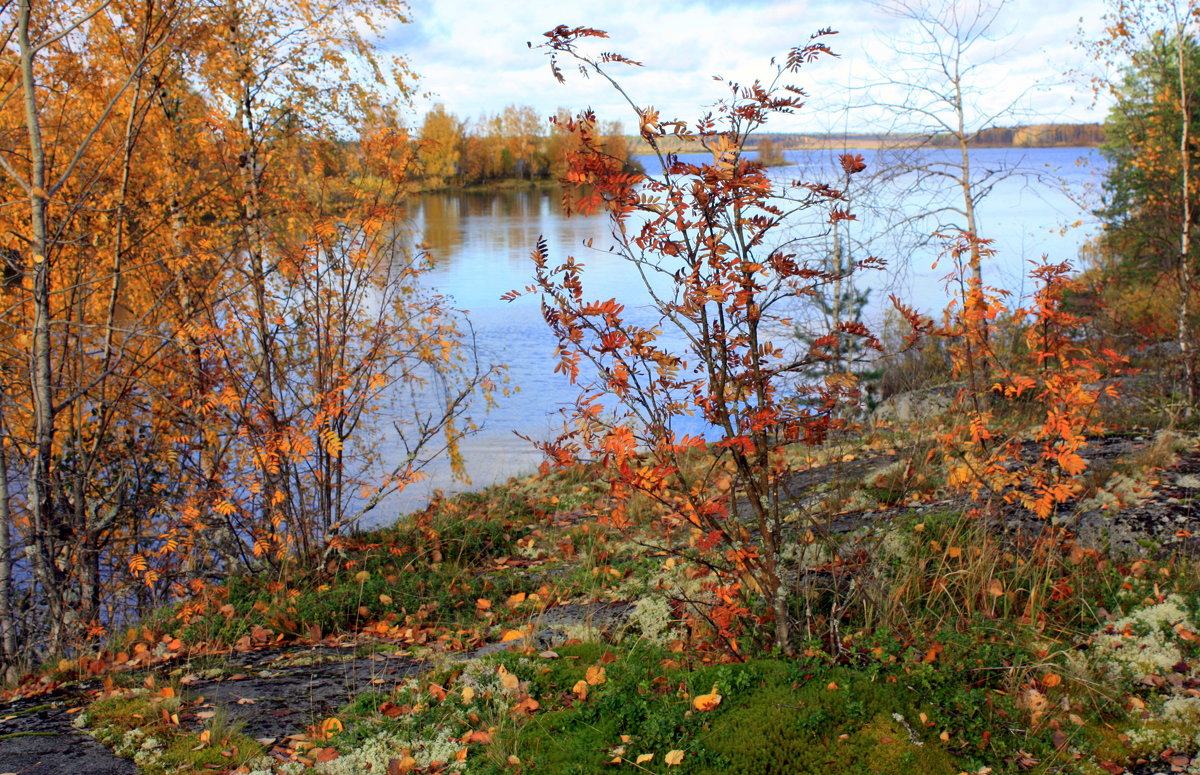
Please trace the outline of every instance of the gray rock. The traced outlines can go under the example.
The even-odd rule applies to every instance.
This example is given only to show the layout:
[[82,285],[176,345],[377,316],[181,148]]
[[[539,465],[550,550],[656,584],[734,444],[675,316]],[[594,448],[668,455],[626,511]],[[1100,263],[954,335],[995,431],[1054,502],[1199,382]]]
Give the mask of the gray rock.
[[74,718],[61,694],[18,701],[4,706],[0,711],[6,718],[0,721],[0,772],[28,775],[134,775],[138,770],[132,762],[118,757],[97,741],[74,728],[70,722]]
[[872,420],[877,423],[903,424],[924,421],[944,414],[952,408],[960,386],[956,385],[943,385],[924,388],[894,395],[883,401],[872,413]]

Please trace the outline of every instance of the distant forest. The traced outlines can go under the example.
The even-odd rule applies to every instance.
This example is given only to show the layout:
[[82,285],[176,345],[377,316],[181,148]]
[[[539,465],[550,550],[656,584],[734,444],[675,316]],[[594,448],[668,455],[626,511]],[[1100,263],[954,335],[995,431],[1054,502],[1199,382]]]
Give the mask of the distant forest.
[[[936,135],[872,133],[776,133],[758,133],[749,146],[755,148],[765,142],[779,151],[806,148],[871,148],[926,145],[936,147],[954,147],[958,140],[952,135]],[[970,142],[972,147],[1098,147],[1105,142],[1104,126],[1098,123],[1078,124],[1056,124],[1048,123],[1014,127],[996,127],[980,131]],[[635,154],[649,153],[649,150],[639,138],[633,137],[631,152]],[[670,147],[674,152],[688,152],[703,150],[699,144]]]
[[[1042,124],[1014,127],[998,127],[982,130],[971,142],[972,147],[1097,147],[1105,141],[1104,125],[1097,123],[1083,124]],[[921,144],[939,147],[949,147],[957,145],[957,139],[950,134],[936,136],[875,133],[828,133],[822,134],[777,133],[760,135],[760,140],[769,138],[784,148],[827,147],[834,145],[844,145],[848,147],[873,147],[896,144]]]

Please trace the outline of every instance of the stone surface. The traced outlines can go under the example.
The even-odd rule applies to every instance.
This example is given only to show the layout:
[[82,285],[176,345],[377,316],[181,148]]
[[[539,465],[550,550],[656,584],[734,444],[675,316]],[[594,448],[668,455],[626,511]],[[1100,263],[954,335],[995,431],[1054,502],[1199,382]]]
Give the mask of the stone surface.
[[70,713],[71,695],[64,693],[22,700],[0,707],[0,773],[19,773],[23,775],[131,775],[138,770],[130,761],[117,757],[99,742],[75,729],[71,724],[74,714]]

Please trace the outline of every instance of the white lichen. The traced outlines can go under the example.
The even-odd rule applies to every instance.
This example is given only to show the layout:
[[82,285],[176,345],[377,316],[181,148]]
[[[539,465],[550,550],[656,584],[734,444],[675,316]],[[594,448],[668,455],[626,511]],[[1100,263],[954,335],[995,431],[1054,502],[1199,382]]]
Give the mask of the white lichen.
[[638,601],[629,616],[630,625],[635,628],[642,639],[652,644],[665,647],[673,641],[684,638],[684,632],[674,615],[669,601],[662,596],[650,595]]
[[1147,675],[1166,672],[1183,659],[1182,644],[1173,628],[1179,627],[1195,630],[1181,597],[1172,594],[1160,603],[1141,608],[1110,624],[1105,631],[1096,634],[1095,641],[1099,651],[1098,655],[1110,678],[1118,681],[1121,677],[1139,679]]

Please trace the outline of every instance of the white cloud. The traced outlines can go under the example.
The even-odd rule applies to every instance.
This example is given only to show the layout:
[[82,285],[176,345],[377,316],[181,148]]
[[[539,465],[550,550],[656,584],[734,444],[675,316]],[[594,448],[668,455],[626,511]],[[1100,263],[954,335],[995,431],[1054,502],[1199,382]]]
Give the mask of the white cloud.
[[[560,24],[589,26],[609,31],[610,40],[592,50],[613,50],[645,63],[645,69],[616,69],[623,86],[639,105],[655,105],[663,115],[694,119],[723,94],[711,77],[718,74],[745,83],[772,75],[768,61],[805,42],[818,27],[830,27],[840,32],[829,41],[841,58],[812,66],[795,79],[821,108],[772,123],[778,130],[815,129],[844,124],[839,110],[857,97],[844,88],[849,83],[863,84],[872,74],[871,58],[884,68],[900,65],[889,59],[883,36],[896,30],[896,23],[862,0],[576,0],[567,7],[559,0],[411,0],[413,24],[390,32],[385,45],[409,58],[429,96],[417,101],[418,114],[439,101],[464,118],[498,111],[508,104],[528,104],[548,116],[560,106],[595,109],[602,118],[634,122],[630,109],[605,82],[569,71],[565,88],[552,79],[544,53],[525,44],[542,42],[542,33]],[[1040,80],[1050,84],[1028,94],[1029,121],[1089,121],[1103,118],[1103,106],[1090,110],[1090,96],[1066,79],[1065,71],[1087,66],[1086,56],[1071,44],[1082,17],[1092,27],[1101,10],[1098,0],[1015,0],[1005,9],[999,27],[1003,39],[987,49],[1006,53],[980,73],[986,78],[985,98],[988,105],[1005,104]],[[866,127],[870,114],[851,114],[849,128]]]

